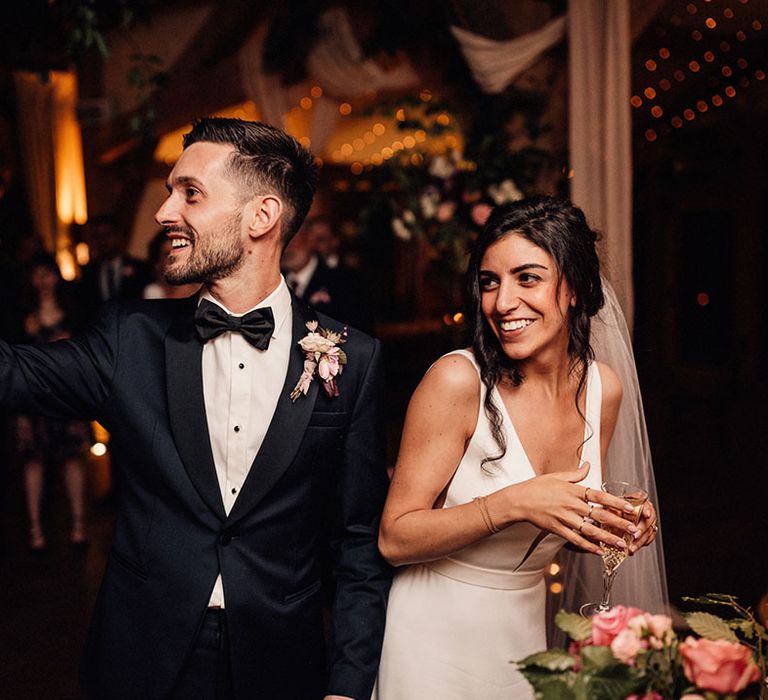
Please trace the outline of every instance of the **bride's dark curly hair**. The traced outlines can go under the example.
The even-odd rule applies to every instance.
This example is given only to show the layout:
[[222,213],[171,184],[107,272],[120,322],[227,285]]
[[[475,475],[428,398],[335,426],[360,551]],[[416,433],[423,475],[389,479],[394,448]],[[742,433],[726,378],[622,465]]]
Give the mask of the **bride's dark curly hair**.
[[496,207],[488,219],[471,252],[467,273],[468,315],[471,325],[473,350],[486,391],[484,407],[490,423],[493,436],[500,449],[500,454],[483,459],[483,464],[501,459],[506,452],[507,445],[502,426],[502,413],[493,400],[493,389],[505,375],[516,387],[525,380],[518,363],[506,355],[483,313],[479,274],[483,257],[490,246],[509,235],[520,235],[552,256],[557,269],[557,291],[564,278],[575,295],[575,306],[569,306],[568,315],[570,369],[579,376],[575,405],[580,414],[579,400],[586,383],[588,365],[595,358],[590,342],[591,319],[604,304],[599,262],[595,246],[598,236],[588,225],[584,213],[565,199],[547,196],[538,196]]

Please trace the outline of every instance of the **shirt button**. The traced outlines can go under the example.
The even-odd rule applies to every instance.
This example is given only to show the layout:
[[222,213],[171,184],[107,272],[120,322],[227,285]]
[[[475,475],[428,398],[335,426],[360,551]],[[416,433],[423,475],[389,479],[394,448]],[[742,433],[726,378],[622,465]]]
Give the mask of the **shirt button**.
[[231,492],[234,496],[237,492],[237,489],[233,487],[231,490]]
[[235,432],[239,432],[240,431],[240,427],[241,426],[237,425],[233,427]]
[[245,364],[241,362],[241,363],[238,364],[239,369],[243,369],[245,368]]

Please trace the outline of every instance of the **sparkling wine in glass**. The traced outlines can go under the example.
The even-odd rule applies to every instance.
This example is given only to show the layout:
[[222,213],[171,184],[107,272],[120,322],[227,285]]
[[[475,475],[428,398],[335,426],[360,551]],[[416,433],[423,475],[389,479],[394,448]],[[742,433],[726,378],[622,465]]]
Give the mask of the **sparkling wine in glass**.
[[[603,565],[603,594],[599,603],[589,603],[582,606],[580,610],[581,614],[588,617],[596,613],[604,612],[610,609],[610,598],[611,590],[618,568],[628,555],[628,549],[633,539],[633,534],[604,524],[602,528],[624,539],[627,547],[623,548],[601,542]],[[636,525],[640,521],[644,505],[647,501],[648,495],[646,491],[636,485],[622,481],[606,481],[601,486],[603,491],[610,494],[623,499],[632,506],[632,512],[611,508],[606,508],[612,513]]]

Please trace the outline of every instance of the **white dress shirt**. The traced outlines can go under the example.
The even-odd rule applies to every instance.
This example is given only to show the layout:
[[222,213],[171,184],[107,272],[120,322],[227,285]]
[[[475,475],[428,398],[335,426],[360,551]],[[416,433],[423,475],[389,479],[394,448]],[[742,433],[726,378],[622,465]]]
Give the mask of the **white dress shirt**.
[[[226,513],[229,514],[249,473],[251,465],[262,443],[274,413],[287,372],[292,336],[291,295],[282,277],[279,285],[272,293],[254,308],[271,307],[275,323],[275,329],[267,351],[260,351],[247,342],[239,332],[225,332],[205,343],[202,356],[203,391],[207,422],[216,472]],[[213,607],[224,607],[224,592],[221,574],[216,579],[209,603]],[[234,314],[213,298],[207,289],[202,290],[200,297],[218,305],[234,317],[245,314]]]

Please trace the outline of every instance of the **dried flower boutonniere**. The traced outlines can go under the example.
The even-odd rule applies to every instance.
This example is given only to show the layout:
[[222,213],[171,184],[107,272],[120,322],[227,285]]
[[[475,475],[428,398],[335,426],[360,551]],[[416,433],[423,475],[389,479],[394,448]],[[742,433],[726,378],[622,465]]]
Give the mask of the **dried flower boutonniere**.
[[316,373],[322,381],[322,387],[330,399],[340,395],[336,381],[336,377],[342,373],[343,366],[347,363],[347,356],[340,346],[346,342],[346,327],[341,333],[318,327],[317,320],[305,323],[310,332],[298,342],[305,354],[304,369],[290,396],[293,402],[302,394],[306,395]]

